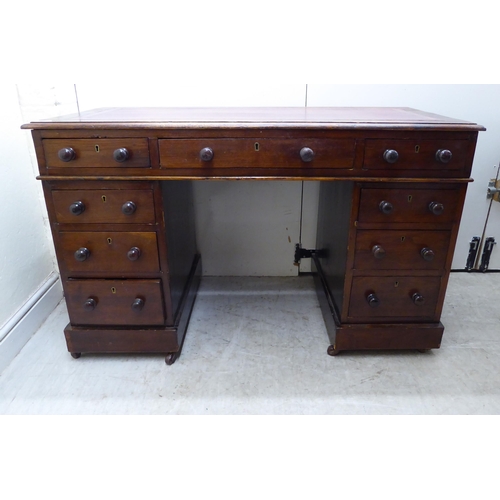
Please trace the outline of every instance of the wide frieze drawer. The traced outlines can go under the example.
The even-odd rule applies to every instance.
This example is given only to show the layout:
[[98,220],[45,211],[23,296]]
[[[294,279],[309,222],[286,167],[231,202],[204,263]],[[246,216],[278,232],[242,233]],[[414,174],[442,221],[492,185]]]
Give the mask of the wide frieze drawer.
[[56,222],[61,223],[139,223],[153,224],[155,220],[154,198],[152,190],[119,190],[113,189],[89,190],[55,190],[51,191],[54,205]]
[[78,325],[164,325],[164,310],[162,297],[161,282],[157,280],[134,280],[69,280],[65,283],[66,301],[68,308],[71,324]]
[[60,258],[68,273],[113,273],[117,275],[133,273],[159,272],[159,265],[156,232],[62,232],[58,233],[57,240],[57,245]]
[[358,230],[356,234],[354,269],[365,270],[443,270],[445,266],[449,247],[450,231],[388,230]]
[[354,160],[355,143],[354,139],[326,139],[310,138],[298,139],[276,138],[272,139],[259,138],[226,139],[209,138],[205,139],[165,139],[159,141],[160,161],[162,168],[173,168],[177,169],[188,168],[214,169],[221,168],[277,168],[352,169]]
[[44,139],[43,142],[46,164],[48,168],[65,168],[69,167],[96,168],[137,168],[150,166],[149,148],[148,139],[144,138],[124,138],[122,139]]
[[442,139],[429,140],[411,139],[371,139],[365,141],[365,150],[363,167],[367,169],[382,170],[390,169],[425,170],[434,170],[438,172],[444,170],[462,170],[468,165],[472,165],[472,159],[470,153],[470,140]]
[[353,278],[348,315],[351,322],[364,322],[376,320],[402,321],[406,320],[415,321],[432,321],[437,320],[436,311],[441,284],[441,277],[424,277],[405,276],[401,277],[357,277]]
[[361,195],[358,221],[370,223],[452,223],[459,219],[457,212],[460,192],[452,189],[383,188],[362,188]]

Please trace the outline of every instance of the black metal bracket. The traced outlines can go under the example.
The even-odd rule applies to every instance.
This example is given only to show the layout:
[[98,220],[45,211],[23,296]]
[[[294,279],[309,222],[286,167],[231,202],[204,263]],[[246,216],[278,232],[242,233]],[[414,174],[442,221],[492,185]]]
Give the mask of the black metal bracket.
[[494,237],[490,237],[486,238],[484,247],[483,252],[481,258],[481,263],[479,269],[481,272],[485,272],[488,269],[490,257],[494,246],[496,242]]
[[296,244],[295,247],[294,261],[294,265],[297,266],[300,264],[300,260],[303,258],[312,258],[317,252],[318,251],[314,249],[310,250],[305,249],[300,246],[300,244]]
[[471,271],[474,267],[475,262],[479,247],[480,242],[480,238],[478,237],[473,237],[469,244],[470,244],[468,257],[466,263],[466,267],[464,268],[468,271]]

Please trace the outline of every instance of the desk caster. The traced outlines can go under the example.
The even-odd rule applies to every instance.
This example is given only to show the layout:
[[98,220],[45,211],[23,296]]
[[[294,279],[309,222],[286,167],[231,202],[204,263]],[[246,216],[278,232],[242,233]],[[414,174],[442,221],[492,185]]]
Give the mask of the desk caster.
[[327,354],[331,356],[335,356],[339,354],[340,351],[337,349],[332,345],[330,345],[327,350]]
[[179,353],[177,352],[173,352],[175,353],[168,353],[165,359],[165,363],[170,366],[171,365],[173,365],[178,358],[179,357]]
[[75,359],[79,359],[81,357],[81,353],[71,353],[71,356]]
[[418,352],[423,353],[427,353],[431,351],[430,349],[418,349]]

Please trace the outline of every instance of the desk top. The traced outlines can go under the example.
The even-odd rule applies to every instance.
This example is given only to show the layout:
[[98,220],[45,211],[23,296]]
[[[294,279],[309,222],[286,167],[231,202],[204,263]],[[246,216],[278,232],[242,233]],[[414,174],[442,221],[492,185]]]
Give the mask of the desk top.
[[23,129],[134,129],[142,128],[153,129],[182,129],[265,128],[350,129],[420,130],[433,129],[456,131],[486,130],[478,124],[425,112],[410,108],[402,107],[285,107],[266,108],[258,107],[237,108],[233,107],[205,108],[174,108],[102,108],[30,123],[22,126]]

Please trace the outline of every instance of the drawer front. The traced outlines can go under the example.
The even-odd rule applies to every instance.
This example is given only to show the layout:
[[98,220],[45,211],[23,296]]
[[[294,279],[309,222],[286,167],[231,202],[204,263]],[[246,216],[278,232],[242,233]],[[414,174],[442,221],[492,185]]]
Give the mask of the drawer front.
[[165,139],[159,141],[160,157],[160,164],[164,168],[310,168],[349,169],[353,168],[355,145],[354,139],[294,139],[278,138],[274,139],[258,138],[232,139],[208,139]]
[[158,272],[160,268],[158,256],[157,238],[155,232],[59,232],[57,246],[59,260],[63,262],[68,273],[100,273],[104,272],[117,274],[128,273],[137,273]]
[[473,163],[469,153],[471,143],[467,140],[459,140],[447,139],[429,140],[407,139],[400,140],[386,139],[366,140],[364,161],[363,168],[368,169],[381,170],[392,169],[397,170],[401,169],[416,170],[434,170],[438,172],[444,170],[453,170],[460,171]]
[[354,268],[359,270],[444,270],[449,247],[450,231],[388,230],[358,230],[356,234],[356,240],[354,264]]
[[151,224],[155,223],[154,199],[152,190],[113,190],[53,190],[52,195],[55,211],[55,218],[58,223],[142,223]]
[[390,320],[419,320],[432,321],[436,320],[436,309],[441,283],[441,277],[354,277],[353,281],[348,314],[350,321],[359,322],[390,318]]
[[457,210],[459,202],[460,192],[456,190],[434,189],[421,189],[403,188],[399,189],[389,188],[382,189],[374,188],[362,188],[361,193],[358,221],[372,223],[395,223],[404,222],[427,223],[452,223],[458,220]]
[[164,312],[160,280],[70,280],[65,283],[65,293],[71,324],[76,325],[160,325],[164,324]]
[[74,167],[97,168],[122,167],[127,168],[150,167],[150,162],[148,138],[122,138],[120,139],[45,139],[43,142],[46,164],[48,168]]

